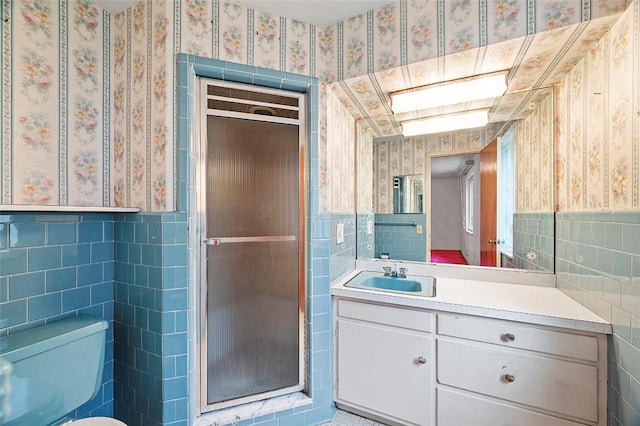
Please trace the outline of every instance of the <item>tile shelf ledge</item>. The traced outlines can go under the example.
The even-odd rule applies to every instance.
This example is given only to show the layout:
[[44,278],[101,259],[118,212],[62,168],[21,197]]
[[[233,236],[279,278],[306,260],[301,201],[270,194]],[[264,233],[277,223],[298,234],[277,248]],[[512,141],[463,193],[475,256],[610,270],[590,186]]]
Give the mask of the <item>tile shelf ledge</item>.
[[140,213],[140,208],[134,207],[115,207],[93,206],[66,206],[44,205],[15,205],[17,204],[4,205],[0,204],[0,213],[5,212],[74,212],[78,213],[83,212],[119,213]]

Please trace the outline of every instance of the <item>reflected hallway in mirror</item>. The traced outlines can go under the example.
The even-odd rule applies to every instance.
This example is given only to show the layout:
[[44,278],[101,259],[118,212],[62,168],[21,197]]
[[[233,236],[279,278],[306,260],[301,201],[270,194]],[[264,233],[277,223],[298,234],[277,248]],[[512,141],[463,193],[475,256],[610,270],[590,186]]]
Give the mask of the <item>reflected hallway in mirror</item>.
[[428,236],[429,260],[433,263],[443,263],[469,265],[478,265],[480,256],[479,238],[480,192],[478,183],[479,175],[479,161],[477,154],[456,155],[430,158],[430,192],[430,232]]
[[469,265],[460,250],[442,250],[432,249],[430,253],[430,262],[433,263],[443,264],[464,265]]

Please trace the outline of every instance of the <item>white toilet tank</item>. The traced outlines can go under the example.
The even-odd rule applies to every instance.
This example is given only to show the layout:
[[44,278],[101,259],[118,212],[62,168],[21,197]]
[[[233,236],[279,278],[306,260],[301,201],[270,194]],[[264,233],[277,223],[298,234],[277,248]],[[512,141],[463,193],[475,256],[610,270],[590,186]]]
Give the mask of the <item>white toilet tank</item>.
[[11,413],[3,426],[36,425],[50,425],[93,398],[100,389],[103,371],[107,321],[94,317],[85,315],[65,319],[11,334],[10,336],[0,338],[0,356],[12,363],[13,372],[11,376],[12,390],[10,399]]

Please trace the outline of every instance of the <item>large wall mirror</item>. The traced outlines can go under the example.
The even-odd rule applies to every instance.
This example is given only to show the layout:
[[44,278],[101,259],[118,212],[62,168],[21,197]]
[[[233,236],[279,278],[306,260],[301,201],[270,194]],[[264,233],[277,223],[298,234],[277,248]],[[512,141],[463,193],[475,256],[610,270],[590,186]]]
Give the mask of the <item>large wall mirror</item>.
[[[385,258],[429,262],[435,249],[460,251],[467,264],[482,265],[493,261],[497,266],[554,272],[554,89],[615,21],[617,17],[611,16],[503,42],[457,52],[448,55],[341,81],[330,85],[332,91],[357,121],[356,172],[357,258]],[[390,96],[394,93],[423,86],[439,85],[506,71],[507,90],[502,96],[394,113]],[[485,127],[405,137],[402,131],[407,120],[456,114],[479,109],[488,110],[489,123]],[[423,175],[423,212],[394,213],[394,176]],[[496,219],[489,219],[492,229],[482,223],[485,214],[493,214]],[[512,230],[510,239],[504,237],[504,229]],[[449,170],[439,175],[441,167]]]
[[358,203],[358,257],[391,259],[478,266],[497,266],[554,272],[553,159],[553,89],[547,88],[532,92],[527,103],[514,120],[489,124],[484,128],[410,137],[366,138],[367,132],[358,132],[366,137],[357,151],[367,160],[358,162],[358,180],[362,186],[367,185],[371,192],[370,202]]

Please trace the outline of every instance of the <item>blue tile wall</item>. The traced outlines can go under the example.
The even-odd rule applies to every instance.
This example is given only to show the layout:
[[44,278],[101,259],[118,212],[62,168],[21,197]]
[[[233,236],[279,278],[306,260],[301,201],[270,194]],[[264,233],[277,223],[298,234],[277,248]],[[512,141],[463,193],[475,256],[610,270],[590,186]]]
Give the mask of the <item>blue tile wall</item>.
[[359,258],[375,258],[375,227],[373,232],[370,234],[367,233],[367,222],[375,223],[375,215],[372,213],[357,213],[356,218],[357,238],[357,252],[356,256]]
[[[330,215],[329,229],[330,231],[330,246],[329,273],[330,281],[333,282],[348,273],[355,269],[356,249],[356,215],[352,213],[335,213]],[[337,245],[336,234],[338,224],[344,224],[344,242]]]
[[[381,253],[388,253],[390,259],[414,261],[426,261],[426,214],[375,214],[374,238],[375,240],[375,257],[380,259]],[[399,223],[404,224],[414,223],[422,227],[423,232],[418,235],[416,226],[394,225]]]
[[[313,404],[257,418],[243,419],[238,424],[294,425],[299,426],[320,424],[330,420],[335,411],[332,394],[333,385],[331,308],[329,255],[330,251],[329,215],[319,213],[318,134],[319,100],[318,80],[310,77],[182,54],[178,54],[177,66],[178,78],[177,97],[179,102],[193,102],[195,75],[252,84],[307,93],[308,123],[309,138],[307,148],[309,177],[307,219],[311,237],[307,244],[307,316],[306,320],[309,355],[308,395],[313,399]],[[194,200],[196,187],[193,172],[195,162],[192,137],[195,124],[192,104],[185,108],[179,105],[176,125],[178,138],[178,210],[187,212],[190,236],[186,252],[190,268],[187,279],[188,318],[186,380],[167,381],[167,387],[181,395],[198,384],[198,371],[195,365],[196,329],[194,307],[196,302],[197,284],[194,276],[193,259],[198,253],[194,235],[197,223]],[[191,392],[188,398],[188,407],[184,408],[181,403],[172,411],[174,404],[167,402],[164,407],[164,412],[175,413],[175,422],[170,414],[165,416],[165,424],[189,424],[188,419],[192,419],[198,403]],[[172,366],[162,366],[170,371]],[[181,369],[185,364],[179,363]]]
[[187,424],[187,318],[188,314],[187,297],[187,237],[186,214],[176,213],[144,213],[132,215],[116,215],[114,219],[115,255],[115,300],[114,305],[115,339],[115,416],[131,426],[142,425],[146,426],[161,425]]
[[113,342],[114,240],[113,215],[97,213],[69,214],[21,213],[16,214],[0,212],[0,336],[79,314],[89,314],[108,320],[110,326],[107,332],[104,372],[100,391],[96,397],[68,415],[73,418],[113,415],[113,375],[114,371]]
[[502,266],[545,272],[554,272],[555,226],[554,213],[550,212],[548,213],[515,213],[513,217],[513,258],[507,259],[503,255],[503,261],[508,262]]
[[640,424],[640,349],[640,212],[603,212],[556,213],[556,271],[558,288],[591,310],[612,323],[613,335],[609,342],[609,354],[608,425],[631,425]]

